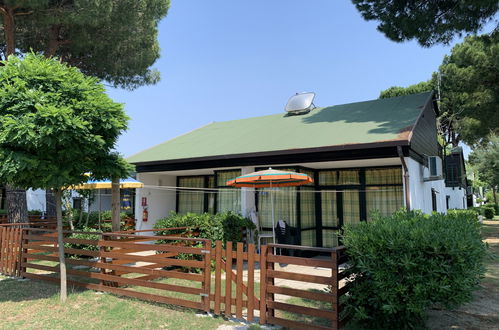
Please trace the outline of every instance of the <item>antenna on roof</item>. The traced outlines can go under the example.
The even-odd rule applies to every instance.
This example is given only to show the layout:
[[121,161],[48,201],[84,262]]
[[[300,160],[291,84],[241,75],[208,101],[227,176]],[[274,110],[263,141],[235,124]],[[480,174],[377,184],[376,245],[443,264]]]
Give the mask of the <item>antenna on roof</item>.
[[315,108],[315,106],[313,102],[315,97],[315,93],[311,92],[304,92],[302,93],[297,93],[290,97],[285,107],[285,111],[290,115],[298,115],[307,113],[311,110]]

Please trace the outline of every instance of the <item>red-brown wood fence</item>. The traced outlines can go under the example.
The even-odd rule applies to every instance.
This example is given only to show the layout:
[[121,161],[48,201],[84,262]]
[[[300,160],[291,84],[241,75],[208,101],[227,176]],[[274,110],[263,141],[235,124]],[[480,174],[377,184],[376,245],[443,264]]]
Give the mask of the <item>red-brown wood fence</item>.
[[[337,329],[341,326],[340,313],[342,307],[339,301],[340,296],[347,293],[348,287],[339,285],[346,275],[338,268],[345,260],[345,249],[341,247],[332,249],[270,244],[262,247],[261,254],[256,253],[254,244],[226,242],[225,250],[221,241],[212,242],[207,239],[151,235],[137,235],[124,232],[114,233],[86,233],[95,236],[90,239],[73,238],[68,236],[76,232],[65,231],[64,244],[78,244],[78,248],[65,247],[68,279],[69,285],[152,301],[192,308],[230,317],[252,321],[259,315],[261,324],[275,324],[292,328],[323,329]],[[10,245],[0,251],[7,254],[6,260],[15,260],[16,274],[24,277],[58,283],[59,270],[57,238],[55,229],[37,228],[18,228],[8,233],[13,237],[17,234],[22,243],[16,246]],[[279,284],[283,280],[318,284],[329,287],[328,291],[320,292]],[[277,250],[282,248],[323,254],[321,258],[308,258],[278,255]],[[293,304],[277,296],[295,297],[313,301],[326,302],[328,307],[310,307]],[[321,269],[323,275],[325,270],[328,276],[311,274],[307,271],[291,271],[274,266],[282,264]],[[326,319],[328,323],[314,324],[287,318],[291,313]]]

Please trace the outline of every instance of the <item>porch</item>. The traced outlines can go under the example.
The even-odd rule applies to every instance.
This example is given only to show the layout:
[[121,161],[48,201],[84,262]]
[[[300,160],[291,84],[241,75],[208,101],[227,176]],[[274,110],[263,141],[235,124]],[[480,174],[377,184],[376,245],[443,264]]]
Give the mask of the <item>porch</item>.
[[[339,245],[338,234],[343,225],[368,220],[373,211],[377,211],[386,216],[405,206],[402,165],[399,158],[385,158],[381,159],[274,165],[273,169],[283,169],[307,174],[314,179],[314,183],[299,187],[267,189],[233,188],[226,186],[227,181],[240,175],[268,168],[267,166],[203,169],[138,173],[137,178],[146,185],[137,191],[136,203],[137,229],[151,229],[156,221],[167,216],[173,211],[180,213],[217,213],[227,211],[233,211],[248,217],[253,211],[257,214],[261,233],[272,233],[272,224],[270,196],[274,197],[275,220],[284,220],[291,229],[293,244],[318,247],[333,247]],[[148,217],[147,221],[143,221],[144,210],[147,210]]]

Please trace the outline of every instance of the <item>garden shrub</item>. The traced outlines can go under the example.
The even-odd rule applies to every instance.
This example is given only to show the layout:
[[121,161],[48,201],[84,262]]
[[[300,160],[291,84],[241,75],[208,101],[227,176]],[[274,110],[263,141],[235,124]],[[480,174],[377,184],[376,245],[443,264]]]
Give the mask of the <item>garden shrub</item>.
[[486,204],[482,206],[483,212],[484,217],[487,219],[493,219],[495,214],[495,208],[494,204]]
[[400,211],[389,217],[376,217],[373,221],[345,227],[343,241],[350,259],[351,273],[355,279],[349,292],[346,311],[352,314],[354,319],[369,328],[414,328],[422,326],[428,309],[434,306],[453,307],[468,301],[484,272],[483,259],[487,250],[480,237],[480,226],[474,212],[451,212],[447,215],[440,214],[426,215],[416,212]]
[[[100,231],[96,229],[87,227],[80,230],[87,233],[73,233],[66,237],[67,238],[81,239],[92,240],[98,240],[101,238]],[[99,247],[96,245],[81,244],[69,243],[64,243],[65,248],[69,248],[76,249],[91,251],[98,251]],[[90,258],[87,256],[79,255],[77,254],[67,254],[68,257],[77,258]],[[92,234],[94,232],[97,234]]]
[[447,214],[454,216],[462,216],[468,217],[471,219],[476,218],[474,219],[478,219],[479,214],[478,210],[477,210],[473,208],[469,208],[467,209],[451,209],[447,211]]
[[187,229],[159,231],[154,232],[156,235],[179,234],[189,236],[193,236],[194,232],[199,234],[195,237],[211,239],[214,246],[216,240],[222,240],[224,244],[228,241],[238,242],[242,241],[242,233],[244,228],[252,229],[256,228],[252,221],[234,212],[227,212],[214,215],[206,213],[200,214],[189,213],[185,214],[179,214],[172,212],[169,217],[158,220],[154,226],[155,229],[182,227],[190,227]]

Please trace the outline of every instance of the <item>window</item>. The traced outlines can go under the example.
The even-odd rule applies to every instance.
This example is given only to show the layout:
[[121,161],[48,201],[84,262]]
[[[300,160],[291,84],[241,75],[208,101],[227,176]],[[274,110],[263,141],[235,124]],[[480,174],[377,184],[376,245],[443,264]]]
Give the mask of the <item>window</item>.
[[178,185],[179,189],[177,196],[178,200],[177,208],[177,212],[182,214],[187,213],[201,213],[205,212],[204,197],[204,191],[200,189],[199,190],[193,189],[181,189],[184,188],[204,188],[205,178],[202,176],[193,176],[191,177],[179,177],[177,187]]
[[389,216],[399,209],[403,207],[404,200],[402,180],[402,171],[400,167],[395,168],[386,168],[366,169],[365,174],[366,186],[365,190],[366,208],[366,213],[367,219],[371,219],[373,212],[378,212],[384,216]]
[[241,175],[241,170],[229,170],[225,171],[216,171],[216,187],[218,188],[217,205],[216,211],[219,212],[231,211],[239,213],[241,212],[241,193],[240,188],[229,187],[226,185],[227,181],[231,180]]

